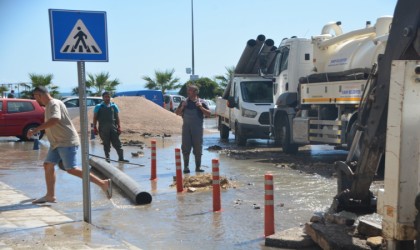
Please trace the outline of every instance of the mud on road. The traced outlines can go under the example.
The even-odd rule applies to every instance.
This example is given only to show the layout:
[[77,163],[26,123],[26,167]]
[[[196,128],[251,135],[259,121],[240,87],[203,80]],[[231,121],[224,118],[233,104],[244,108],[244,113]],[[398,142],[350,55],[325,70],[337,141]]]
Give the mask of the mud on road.
[[214,146],[207,149],[212,150],[218,149],[219,153],[224,154],[232,158],[240,160],[255,160],[256,162],[271,163],[277,168],[288,168],[303,172],[310,174],[317,174],[327,178],[335,176],[334,162],[339,161],[345,161],[347,155],[347,151],[339,150],[335,150],[331,147],[327,146],[309,146],[301,147],[298,153],[294,155],[283,153],[280,147],[272,147],[267,147],[237,147],[233,146],[225,148]]

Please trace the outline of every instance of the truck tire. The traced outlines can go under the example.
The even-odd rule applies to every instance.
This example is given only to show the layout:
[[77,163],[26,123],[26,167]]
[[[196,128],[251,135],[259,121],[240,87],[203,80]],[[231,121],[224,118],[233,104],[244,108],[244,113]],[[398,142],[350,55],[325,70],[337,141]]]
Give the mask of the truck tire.
[[243,136],[239,129],[237,125],[235,127],[235,142],[237,146],[245,146],[247,141],[247,138]]
[[225,126],[227,125],[222,124],[221,119],[219,116],[219,126],[220,138],[223,139],[228,139],[229,137],[229,127]]
[[281,145],[284,153],[291,154],[296,154],[298,151],[298,145],[291,142],[290,138],[291,134],[290,130],[289,123],[287,116],[283,115],[279,119],[275,126],[276,131],[275,132],[275,141],[280,142]]

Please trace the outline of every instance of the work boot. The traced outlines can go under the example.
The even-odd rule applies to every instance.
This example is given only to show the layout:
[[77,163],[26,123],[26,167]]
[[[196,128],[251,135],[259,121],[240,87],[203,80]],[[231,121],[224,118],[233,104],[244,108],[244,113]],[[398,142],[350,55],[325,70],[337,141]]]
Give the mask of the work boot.
[[206,170],[201,169],[201,157],[195,157],[196,168],[195,171],[198,172],[203,172]]
[[184,168],[183,173],[185,174],[190,173],[189,166],[189,154],[183,154],[184,166]]
[[117,150],[118,157],[119,157],[118,161],[121,162],[129,162],[129,161],[124,159],[123,153],[123,149],[118,149],[120,150]]

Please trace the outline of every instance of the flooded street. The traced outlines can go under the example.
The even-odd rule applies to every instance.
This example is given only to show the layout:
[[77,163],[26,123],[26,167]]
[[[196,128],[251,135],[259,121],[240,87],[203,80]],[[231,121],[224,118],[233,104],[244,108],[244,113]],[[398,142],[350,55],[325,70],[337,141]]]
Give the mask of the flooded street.
[[[266,140],[253,140],[248,142],[248,146],[239,150],[234,145],[232,133],[229,141],[220,142],[215,119],[208,119],[205,127],[211,131],[205,134],[204,140],[202,165],[206,173],[211,173],[211,160],[217,157],[220,161],[220,173],[231,181],[236,187],[221,191],[222,212],[212,212],[212,190],[177,194],[176,187],[171,187],[175,173],[175,158],[174,149],[181,146],[180,136],[161,138],[145,138],[144,157],[132,157],[131,152],[142,150],[138,147],[124,146],[125,155],[132,163],[143,164],[145,167],[127,164],[111,163],[128,175],[154,198],[150,205],[136,206],[115,186],[112,200],[108,200],[100,188],[91,183],[92,217],[92,224],[104,229],[114,236],[142,249],[272,249],[264,246],[264,174],[270,172],[274,177],[275,230],[278,231],[301,226],[309,220],[314,211],[324,211],[331,203],[336,191],[336,179],[326,174],[318,174],[313,169],[327,164],[331,165],[336,160],[345,160],[347,152],[321,146],[302,148],[298,155],[292,157],[284,154]],[[41,141],[40,150],[32,150],[33,142],[18,142],[12,138],[2,138],[0,142],[0,180],[30,197],[35,198],[45,195],[45,185],[42,164],[48,149],[48,143],[45,139]],[[76,220],[83,220],[82,189],[82,180],[57,169],[56,193],[57,203],[53,203],[51,207]],[[150,139],[157,139],[157,181],[150,181]],[[90,154],[104,156],[101,142],[97,139],[90,142]],[[311,165],[307,172],[286,166],[297,161],[302,165]],[[223,149],[216,151],[207,149],[216,145]],[[111,149],[111,159],[117,159],[115,150]],[[194,164],[193,155],[189,163]],[[245,154],[237,153],[247,149]],[[190,175],[196,175],[193,170]]]

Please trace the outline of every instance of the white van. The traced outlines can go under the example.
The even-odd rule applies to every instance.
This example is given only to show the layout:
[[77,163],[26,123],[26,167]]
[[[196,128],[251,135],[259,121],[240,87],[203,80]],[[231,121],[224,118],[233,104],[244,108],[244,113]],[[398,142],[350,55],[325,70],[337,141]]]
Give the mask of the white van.
[[251,75],[235,75],[227,90],[229,94],[227,99],[218,98],[216,104],[216,112],[219,117],[219,123],[218,127],[220,132],[221,139],[228,139],[230,129],[235,135],[235,141],[237,145],[242,146],[246,145],[247,139],[269,139],[269,109],[274,107],[273,98],[273,83],[272,79],[267,79],[253,74]]
[[184,96],[178,95],[165,94],[164,97],[164,105],[165,109],[166,109],[172,112],[175,112],[178,107],[182,101],[186,99]]
[[[69,113],[71,119],[75,118],[75,117],[79,116],[79,97],[68,97],[62,100],[62,101],[65,105],[66,106]],[[92,97],[88,96],[90,97],[86,97],[86,103],[88,112],[93,112],[93,107],[102,102],[102,97]]]

